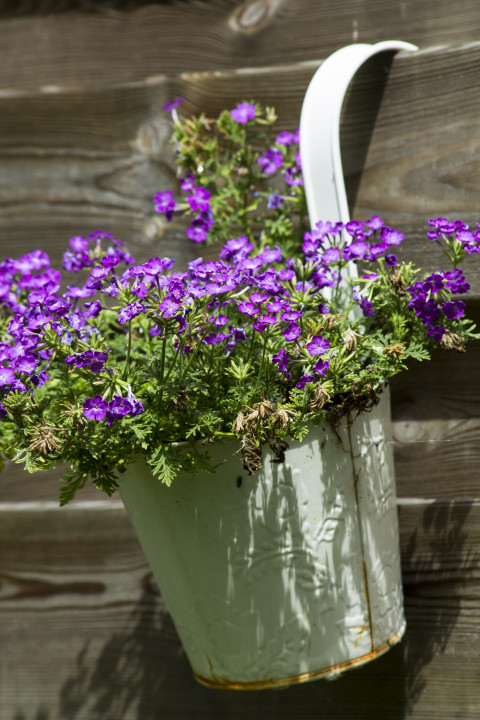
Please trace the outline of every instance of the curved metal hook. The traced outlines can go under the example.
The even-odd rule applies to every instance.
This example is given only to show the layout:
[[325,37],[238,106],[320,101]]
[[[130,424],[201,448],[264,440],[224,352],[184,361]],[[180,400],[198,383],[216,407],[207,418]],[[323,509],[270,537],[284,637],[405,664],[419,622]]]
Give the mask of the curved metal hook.
[[373,44],[356,44],[345,47],[335,52],[324,61],[313,77],[307,90],[302,108],[300,124],[300,147],[302,168],[311,228],[319,221],[346,222],[350,220],[340,152],[340,117],[343,101],[350,82],[359,68],[371,57],[382,52],[396,50],[404,50],[413,51],[419,49],[415,45],[400,41],[386,41]]

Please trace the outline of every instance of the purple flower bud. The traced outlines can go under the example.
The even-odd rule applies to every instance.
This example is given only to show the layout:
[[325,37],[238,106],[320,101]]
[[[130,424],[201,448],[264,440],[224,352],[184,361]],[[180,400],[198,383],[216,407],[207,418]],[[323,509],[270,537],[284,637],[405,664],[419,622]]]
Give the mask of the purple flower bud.
[[183,101],[183,97],[178,97],[171,101],[166,101],[163,106],[162,110],[167,112],[171,112],[177,109]]

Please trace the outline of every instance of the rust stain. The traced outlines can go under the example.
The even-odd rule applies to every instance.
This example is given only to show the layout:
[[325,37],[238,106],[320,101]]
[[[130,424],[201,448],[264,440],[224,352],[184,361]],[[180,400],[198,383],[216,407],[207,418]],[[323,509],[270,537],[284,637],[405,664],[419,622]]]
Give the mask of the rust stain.
[[390,647],[398,642],[404,634],[404,627],[398,632],[391,639],[378,648],[363,656],[320,670],[302,674],[298,676],[275,680],[267,680],[255,682],[236,682],[222,681],[217,679],[213,680],[206,678],[194,673],[195,679],[202,684],[211,688],[228,690],[251,691],[274,688],[284,686],[303,683],[320,677],[324,675],[340,673],[356,665],[368,662],[385,653]]
[[[365,558],[363,554],[363,565],[364,587],[368,612],[368,620],[370,632],[371,648],[371,652],[374,652],[373,629],[373,622],[372,617],[369,591],[368,576]],[[360,528],[360,532],[362,532],[361,527]],[[363,541],[362,544],[363,547]]]

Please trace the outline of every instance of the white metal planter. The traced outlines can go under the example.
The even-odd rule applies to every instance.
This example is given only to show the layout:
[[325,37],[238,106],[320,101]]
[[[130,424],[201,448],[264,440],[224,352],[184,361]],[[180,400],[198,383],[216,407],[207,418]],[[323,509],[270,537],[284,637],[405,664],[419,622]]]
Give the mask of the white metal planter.
[[248,690],[276,687],[336,674],[380,655],[401,638],[405,627],[402,602],[396,502],[390,432],[390,405],[387,391],[374,411],[358,416],[350,428],[345,421],[336,435],[326,423],[314,429],[302,443],[292,442],[284,464],[271,463],[271,453],[265,452],[264,468],[252,477],[243,472],[234,441],[212,447],[212,455],[219,466],[214,474],[182,475],[168,488],[153,478],[146,463],[131,466],[121,478],[120,493],[173,619],[198,681],[213,687]]
[[[380,655],[401,638],[405,628],[402,599],[396,502],[392,452],[389,394],[385,389],[378,406],[333,431],[327,423],[313,429],[303,442],[291,442],[284,464],[275,464],[269,451],[264,452],[264,468],[250,477],[242,470],[235,441],[210,446],[217,472],[180,476],[169,489],[153,478],[146,463],[131,466],[120,478],[120,493],[176,626],[198,681],[212,687],[249,690],[284,686],[321,677],[331,677]],[[415,48],[402,42],[349,46],[331,56],[316,73],[305,98],[300,129],[302,163],[311,225],[320,220],[349,221],[339,149],[339,120],[342,101],[351,78],[362,63],[378,51]]]

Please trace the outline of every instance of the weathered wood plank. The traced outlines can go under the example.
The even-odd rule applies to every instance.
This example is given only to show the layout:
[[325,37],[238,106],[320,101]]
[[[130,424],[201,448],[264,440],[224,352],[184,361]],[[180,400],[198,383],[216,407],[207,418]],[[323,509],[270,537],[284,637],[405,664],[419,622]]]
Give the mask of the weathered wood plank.
[[91,2],[68,0],[33,2],[15,0],[0,8],[0,88],[32,88],[44,85],[72,85],[137,80],[151,74],[273,65],[324,57],[340,47],[353,42],[374,42],[395,37],[425,47],[459,43],[477,40],[480,23],[478,4],[473,0],[456,0],[454,21],[449,0],[424,0],[412,4],[398,0],[323,0],[319,3],[308,0],[203,0],[177,0],[173,2]]
[[123,510],[114,503],[60,509],[45,505],[16,509],[0,504],[0,570],[3,579],[0,600],[0,637],[3,651],[0,660],[0,716],[7,718],[69,718],[81,720],[112,717],[124,720],[163,717],[238,720],[243,717],[308,720],[319,715],[334,720],[370,720],[372,713],[395,720],[451,720],[454,716],[467,720],[477,718],[480,706],[479,622],[480,577],[478,549],[480,541],[480,503],[434,501],[406,502],[400,504],[400,528],[408,630],[405,640],[384,657],[331,683],[321,681],[283,691],[237,694],[207,690],[194,682],[176,635]]
[[[151,198],[158,189],[175,186],[171,152],[167,145],[169,122],[160,109],[165,99],[180,93],[185,96],[185,112],[204,110],[211,114],[253,95],[260,101],[277,105],[282,127],[296,127],[305,90],[318,62],[251,71],[185,74],[169,81],[162,77],[139,83],[93,89],[86,88],[52,93],[4,93],[0,98],[0,244],[8,251],[12,248],[23,252],[41,243],[57,261],[68,237],[101,226],[127,239],[141,260],[152,252],[182,253],[184,258],[195,250],[184,242],[179,226],[166,226],[153,211]],[[389,224],[401,228],[407,235],[404,253],[430,270],[444,259],[439,249],[425,239],[428,217],[444,214],[463,217],[473,223],[478,219],[476,170],[480,157],[480,126],[475,100],[479,91],[480,43],[455,49],[396,56],[391,64],[386,56],[366,65],[355,79],[345,109],[342,128],[343,156],[352,216],[364,218],[378,211]],[[466,265],[475,295],[480,294],[480,263],[476,255]]]

